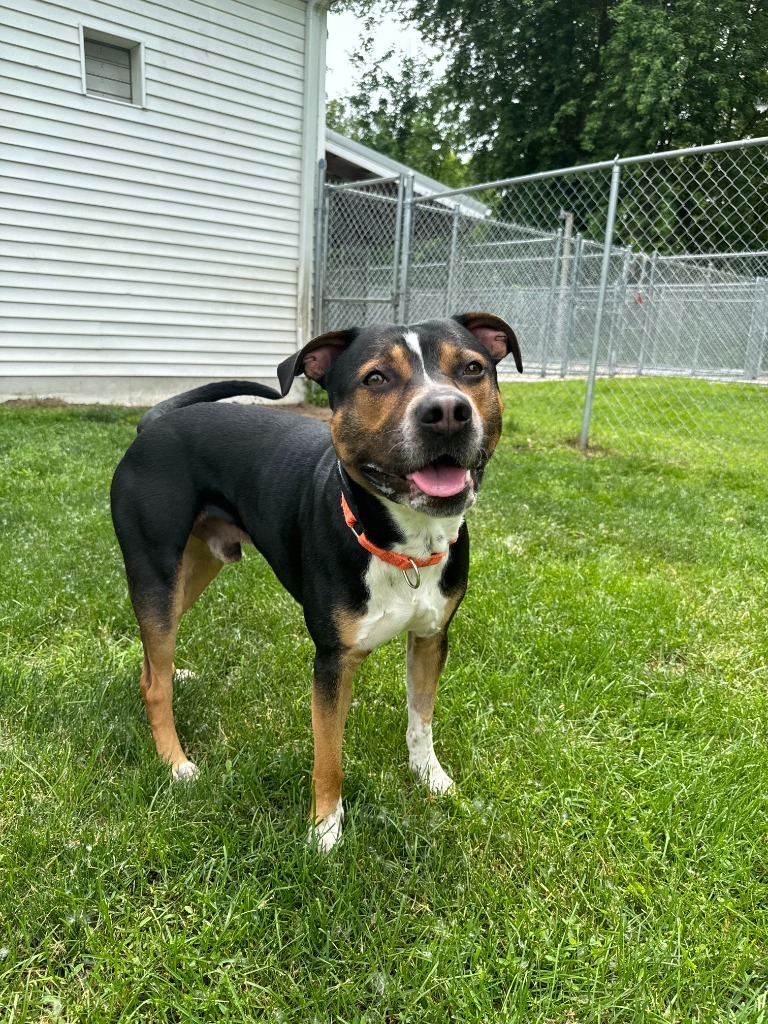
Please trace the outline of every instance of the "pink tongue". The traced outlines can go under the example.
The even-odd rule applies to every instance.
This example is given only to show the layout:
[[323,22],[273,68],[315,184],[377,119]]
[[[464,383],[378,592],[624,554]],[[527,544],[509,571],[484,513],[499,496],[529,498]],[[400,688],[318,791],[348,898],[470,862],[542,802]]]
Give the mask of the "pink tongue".
[[436,467],[428,466],[408,475],[407,478],[413,481],[419,489],[428,495],[438,497],[448,497],[459,493],[467,486],[467,471],[459,467],[447,466]]

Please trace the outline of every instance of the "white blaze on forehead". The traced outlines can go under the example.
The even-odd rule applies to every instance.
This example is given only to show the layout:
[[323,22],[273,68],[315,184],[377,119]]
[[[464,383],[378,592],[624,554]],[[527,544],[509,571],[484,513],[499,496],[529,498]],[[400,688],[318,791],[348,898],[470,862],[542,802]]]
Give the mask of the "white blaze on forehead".
[[422,369],[426,372],[425,367],[423,353],[421,347],[419,338],[416,332],[412,331],[406,331],[404,334],[404,341],[408,348],[416,354],[421,364]]
[[425,380],[429,385],[436,385],[436,383],[426,370],[424,356],[419,337],[415,331],[406,331],[403,336],[407,348],[413,352],[417,357]]

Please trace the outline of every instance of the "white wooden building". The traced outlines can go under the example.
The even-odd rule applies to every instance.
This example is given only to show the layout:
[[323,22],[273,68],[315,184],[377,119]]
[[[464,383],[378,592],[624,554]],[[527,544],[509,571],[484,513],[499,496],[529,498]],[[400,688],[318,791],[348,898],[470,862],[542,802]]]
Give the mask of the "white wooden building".
[[317,163],[324,141],[325,0],[0,0],[0,55],[4,60],[0,146],[0,275],[0,399],[16,395],[59,396],[75,401],[149,402],[209,380],[243,377],[273,383],[276,364],[307,338],[310,327],[312,238]]

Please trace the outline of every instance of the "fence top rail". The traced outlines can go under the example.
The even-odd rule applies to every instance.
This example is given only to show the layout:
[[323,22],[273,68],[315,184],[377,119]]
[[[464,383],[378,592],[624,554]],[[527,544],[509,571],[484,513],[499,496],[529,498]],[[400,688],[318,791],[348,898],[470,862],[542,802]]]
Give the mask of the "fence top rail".
[[522,238],[515,238],[489,241],[469,242],[467,247],[481,248],[490,248],[517,245],[524,245],[529,246],[546,244],[551,245],[556,239],[561,232],[554,232],[540,237]]
[[612,169],[617,166],[622,167],[694,155],[701,155],[763,145],[768,145],[768,136],[757,138],[661,152],[623,158],[618,156],[613,160],[592,163],[502,179],[435,193],[428,197],[414,197],[414,203],[424,202],[428,200],[434,201],[467,194],[492,188],[498,188],[571,175],[578,173]]
[[344,182],[336,184],[326,184],[327,189],[336,191],[347,190],[364,189],[368,187],[384,184],[390,184],[399,182],[401,175],[390,176],[368,179],[363,179],[352,182]]
[[658,259],[665,262],[674,261],[717,260],[768,256],[768,250],[750,250],[746,251],[719,253],[715,252],[700,254],[691,253],[674,255],[665,255],[659,254]]

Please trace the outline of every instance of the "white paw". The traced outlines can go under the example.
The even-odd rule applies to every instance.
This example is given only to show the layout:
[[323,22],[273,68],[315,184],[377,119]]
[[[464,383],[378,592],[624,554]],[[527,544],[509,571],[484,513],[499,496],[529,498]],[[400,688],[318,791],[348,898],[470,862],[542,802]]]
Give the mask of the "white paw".
[[337,843],[341,836],[344,813],[340,796],[335,809],[323,818],[313,823],[310,828],[307,841],[311,845],[316,847],[323,854],[328,853]]
[[409,763],[412,771],[418,780],[427,785],[430,792],[434,795],[442,795],[455,785],[453,781],[443,769],[436,757],[432,755],[430,759],[425,762],[411,758]]
[[190,761],[185,761],[173,768],[172,773],[173,780],[177,782],[191,782],[197,779],[199,775],[199,771],[196,765]]

